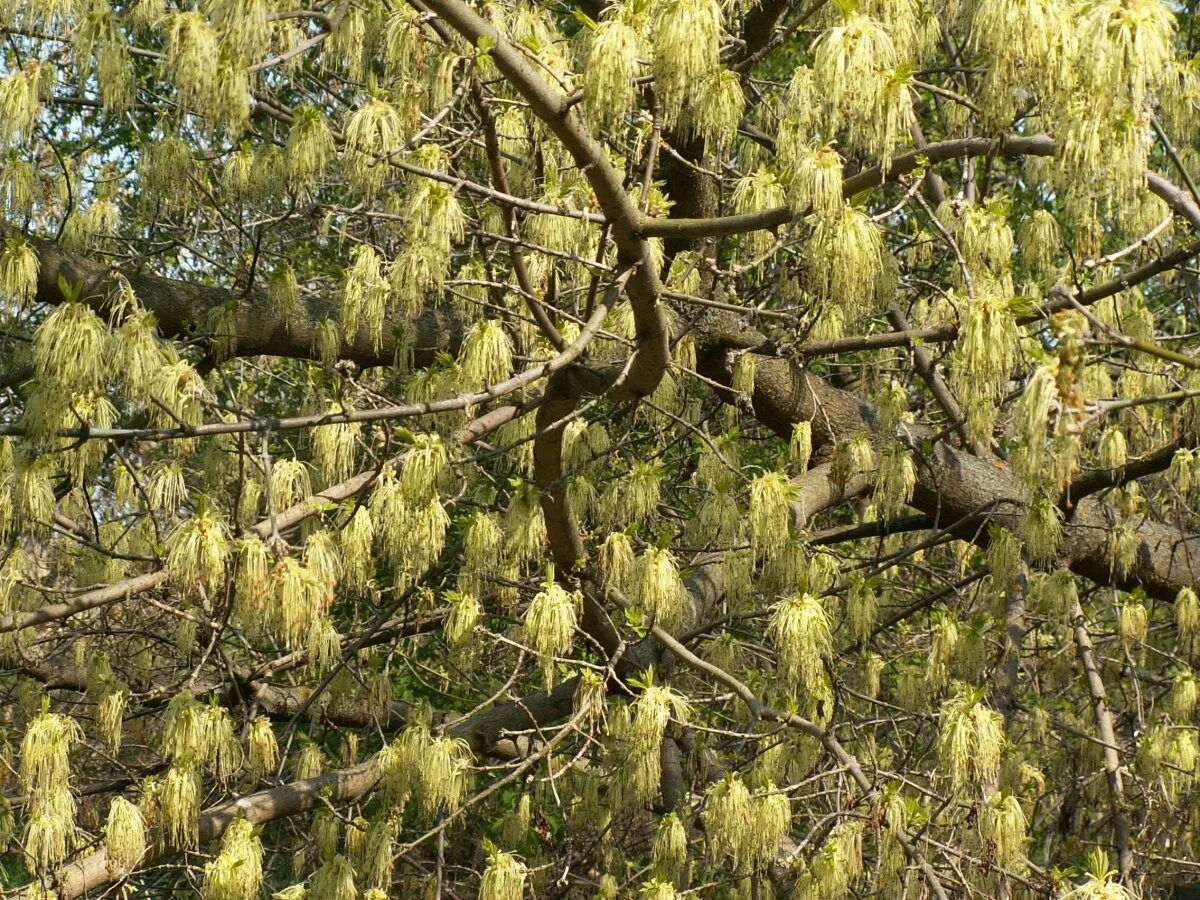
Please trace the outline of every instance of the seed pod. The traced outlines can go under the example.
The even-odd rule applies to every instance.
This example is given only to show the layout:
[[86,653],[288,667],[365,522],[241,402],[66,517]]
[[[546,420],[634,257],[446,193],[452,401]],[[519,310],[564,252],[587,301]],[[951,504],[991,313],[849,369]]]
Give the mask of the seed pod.
[[749,492],[749,521],[752,548],[759,559],[771,556],[788,542],[790,535],[790,504],[795,494],[786,475],[779,472],[767,472],[751,481]]
[[307,893],[316,900],[357,900],[358,892],[355,881],[353,868],[348,860],[340,855],[334,855],[323,863],[310,880]]
[[832,657],[832,639],[828,614],[820,598],[812,594],[802,594],[783,599],[773,606],[769,632],[776,648],[780,673],[790,687],[814,690],[824,674],[824,661]]
[[191,769],[174,764],[167,772],[157,796],[164,839],[169,846],[180,849],[194,848],[199,842],[200,787],[198,774]]
[[577,611],[583,600],[578,592],[569,593],[555,582],[552,569],[547,577],[544,589],[535,596],[527,610],[524,623],[527,635],[539,657],[547,690],[552,687],[555,657],[565,655],[572,647],[577,620]]
[[647,548],[638,561],[632,587],[633,599],[655,623],[671,632],[682,624],[687,595],[673,555],[669,549]]
[[999,775],[1000,762],[1004,741],[1002,716],[982,703],[982,693],[964,685],[942,707],[938,743],[939,762],[950,788],[957,796],[964,796],[973,785],[994,783]]
[[479,900],[520,900],[524,895],[524,890],[527,877],[527,868],[514,854],[501,851],[489,842],[487,843],[488,863],[480,882]]
[[262,864],[263,848],[252,824],[244,819],[235,819],[225,831],[220,853],[206,865],[201,895],[204,900],[241,900],[259,895],[263,877]]
[[258,716],[251,726],[248,740],[247,767],[250,774],[257,779],[275,771],[279,761],[279,749],[274,732],[269,719],[265,716]]
[[146,850],[146,824],[140,809],[121,796],[116,796],[110,805],[105,832],[108,865],[111,872],[129,872],[141,862]]

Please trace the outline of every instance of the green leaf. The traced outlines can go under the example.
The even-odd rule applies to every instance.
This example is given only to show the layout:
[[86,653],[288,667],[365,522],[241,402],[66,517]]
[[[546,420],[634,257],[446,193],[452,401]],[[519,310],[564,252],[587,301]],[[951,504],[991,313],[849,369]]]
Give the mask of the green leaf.
[[61,293],[67,302],[77,302],[82,295],[85,285],[82,279],[75,283],[68,281],[63,275],[59,275],[57,282],[58,287]]
[[579,21],[587,28],[592,31],[597,30],[598,26],[597,22],[581,10],[575,9],[573,12],[574,17]]
[[491,61],[491,51],[496,44],[496,40],[492,36],[484,34],[480,37],[476,44],[477,52],[476,58],[478,63],[482,64]]
[[1010,299],[1006,305],[1007,309],[1015,316],[1026,316],[1034,314],[1037,308],[1037,303],[1034,298],[1025,296],[1017,296]]

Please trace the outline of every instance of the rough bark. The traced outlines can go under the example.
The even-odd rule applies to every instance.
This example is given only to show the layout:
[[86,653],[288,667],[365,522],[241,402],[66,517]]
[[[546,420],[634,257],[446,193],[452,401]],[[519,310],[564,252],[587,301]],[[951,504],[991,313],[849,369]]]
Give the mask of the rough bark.
[[[333,304],[304,303],[292,316],[269,302],[263,292],[239,293],[221,287],[201,285],[144,272],[130,265],[109,265],[64,249],[46,239],[30,238],[40,259],[36,301],[49,304],[64,302],[63,285],[106,316],[120,276],[126,279],[142,304],[154,314],[162,335],[182,337],[202,331],[206,313],[224,306],[234,307],[238,356],[268,355],[304,359],[315,357],[314,340],[317,323],[325,314],[337,319]],[[428,366],[439,351],[456,353],[464,329],[456,317],[435,310],[404,322],[392,321],[377,349],[366,329],[361,329],[354,342],[343,347],[342,356],[362,366],[388,365],[394,362],[398,346],[411,346],[416,366]]]
[[[1064,524],[1061,562],[1098,584],[1112,585],[1129,590],[1141,585],[1151,597],[1172,601],[1180,589],[1200,582],[1200,538],[1147,518],[1136,527],[1139,544],[1135,560],[1128,573],[1114,572],[1108,538],[1114,519],[1108,506],[1094,496],[1082,499]],[[979,457],[943,442],[928,447],[928,432],[913,430],[919,458],[913,507],[930,516],[934,529],[955,522],[954,533],[966,541],[985,543],[988,523],[995,522],[1017,531],[1028,493],[1008,467],[996,460]],[[860,431],[874,433],[872,408],[854,395],[831,386],[792,362],[764,358],[757,367],[753,405],[755,418],[787,440],[795,422],[812,421],[814,457],[831,441],[848,439]],[[730,383],[730,365],[712,352],[703,357],[702,374],[724,384]]]

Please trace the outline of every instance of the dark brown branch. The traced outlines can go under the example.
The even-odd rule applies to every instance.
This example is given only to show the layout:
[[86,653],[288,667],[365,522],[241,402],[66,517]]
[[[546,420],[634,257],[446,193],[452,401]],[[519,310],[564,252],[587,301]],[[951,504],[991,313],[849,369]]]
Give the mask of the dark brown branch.
[[1182,445],[1177,441],[1147,455],[1131,461],[1118,468],[1102,468],[1086,471],[1074,480],[1066,493],[1065,502],[1070,506],[1086,497],[1108,488],[1116,487],[1165,470],[1170,466],[1173,458]]
[[[996,140],[984,138],[969,138],[939,142],[896,157],[884,175],[878,167],[870,168],[843,180],[843,195],[849,199],[864,191],[899,178],[926,163],[935,163],[963,156],[976,156],[995,151],[1007,157],[1032,155],[1049,156],[1056,152],[1055,141],[1044,134],[1031,137],[1013,137]],[[757,230],[772,230],[793,222],[793,213],[787,206],[781,206],[762,211],[721,217],[696,219],[680,218],[643,220],[641,231],[645,235],[676,239],[726,236]]]
[[[318,321],[324,314],[336,319],[335,308],[304,307],[289,318],[277,305],[270,304],[260,291],[243,298],[226,288],[205,286],[137,271],[126,265],[110,266],[65,250],[50,241],[29,237],[39,256],[39,271],[36,301],[56,305],[64,300],[59,280],[73,288],[82,287],[81,298],[103,315],[108,315],[118,276],[125,278],[144,306],[154,314],[161,334],[182,337],[197,332],[209,311],[234,303],[238,354],[242,356],[267,355],[307,359],[315,357],[314,340]],[[416,366],[429,366],[438,352],[456,353],[463,325],[452,315],[433,311],[406,322],[392,322],[378,349],[366,329],[362,329],[353,343],[342,347],[341,356],[364,366],[393,364],[398,346],[410,346]]]

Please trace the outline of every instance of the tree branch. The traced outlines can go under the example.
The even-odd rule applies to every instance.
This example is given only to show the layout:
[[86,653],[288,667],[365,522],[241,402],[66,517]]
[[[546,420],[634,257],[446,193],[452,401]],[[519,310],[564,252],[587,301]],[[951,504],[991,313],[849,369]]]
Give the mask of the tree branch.
[[[379,772],[373,760],[361,764],[255,793],[211,807],[199,816],[199,841],[203,844],[219,839],[232,822],[241,817],[254,824],[264,824],[308,812],[327,801],[339,805],[356,802],[372,794],[378,782]],[[576,681],[571,680],[546,693],[542,693],[483,711],[446,729],[450,736],[466,740],[476,754],[498,743],[504,733],[525,730],[563,718],[571,713]],[[58,900],[72,900],[127,876],[127,872],[110,870],[106,846],[102,843],[88,855],[78,858],[57,872],[54,884]],[[143,866],[170,854],[160,844],[153,844],[142,861]],[[32,900],[34,894],[28,888],[16,895],[23,900]]]
[[532,110],[561,141],[587,179],[609,224],[621,268],[633,268],[627,289],[634,315],[637,345],[632,366],[619,399],[643,397],[653,392],[667,367],[669,332],[659,301],[662,288],[649,246],[638,230],[642,216],[632,202],[603,147],[590,135],[563,94],[551,88],[535,71],[518,49],[461,0],[425,0],[426,5],[473,45],[486,38],[490,43],[490,55],[500,71],[524,98]]
[[1124,811],[1125,799],[1120,758],[1111,714],[1107,706],[1104,684],[1094,657],[1093,647],[1082,605],[1076,600],[1072,612],[1075,643],[1086,680],[1104,756],[1105,773],[1110,793],[1110,806],[1119,863],[1121,882],[1130,888],[1133,861],[1130,840],[1129,823]]

